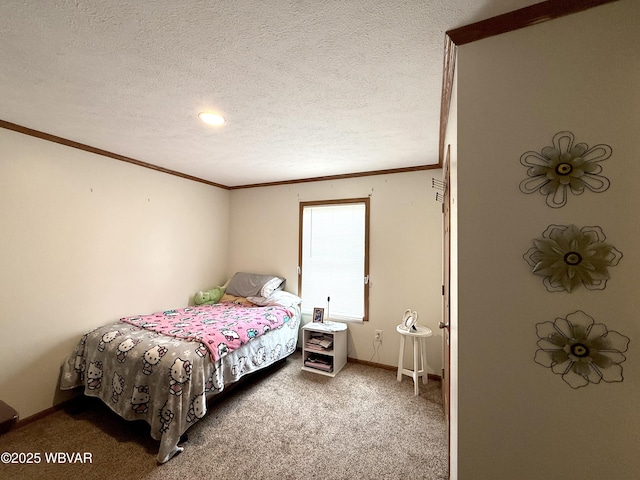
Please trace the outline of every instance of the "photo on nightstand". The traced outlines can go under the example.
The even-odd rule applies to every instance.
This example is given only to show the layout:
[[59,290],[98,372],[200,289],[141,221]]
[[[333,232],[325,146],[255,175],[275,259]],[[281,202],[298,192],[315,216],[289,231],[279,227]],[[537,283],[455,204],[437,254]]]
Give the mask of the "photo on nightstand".
[[324,319],[324,308],[314,308],[313,312],[313,316],[312,319],[314,323],[322,323]]

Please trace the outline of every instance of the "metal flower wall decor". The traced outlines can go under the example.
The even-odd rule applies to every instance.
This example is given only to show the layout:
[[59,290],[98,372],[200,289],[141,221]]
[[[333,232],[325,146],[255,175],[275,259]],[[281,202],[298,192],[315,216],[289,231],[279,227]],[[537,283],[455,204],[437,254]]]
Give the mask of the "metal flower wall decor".
[[603,381],[609,383],[623,381],[622,368],[620,364],[627,359],[623,354],[628,348],[629,338],[615,331],[608,330],[605,324],[597,323],[583,311],[576,311],[563,318],[536,324],[536,328],[538,339],[537,343],[538,349],[535,354],[534,361],[543,366],[551,369],[553,373],[561,375],[563,380],[574,389],[586,386],[590,383],[597,384]]
[[610,244],[603,242],[606,238],[600,226],[587,226],[580,228],[573,225],[549,225],[540,238],[534,240],[534,246],[525,253],[523,257],[532,268],[533,273],[544,277],[543,284],[549,292],[565,291],[571,292],[577,287],[581,285],[590,290],[601,290],[605,288],[607,281],[610,277],[608,267],[617,265],[622,257],[622,253]]
[[567,202],[568,191],[575,195],[583,194],[585,188],[598,193],[607,190],[610,184],[609,180],[601,175],[602,167],[599,163],[609,158],[612,153],[612,148],[605,144],[598,144],[591,148],[585,143],[574,144],[574,134],[568,131],[562,131],[553,136],[552,145],[544,147],[539,154],[533,151],[527,151],[520,157],[520,163],[527,168],[528,177],[521,182],[519,188],[524,193],[533,193],[537,191],[546,196],[546,204],[553,208],[563,207]]

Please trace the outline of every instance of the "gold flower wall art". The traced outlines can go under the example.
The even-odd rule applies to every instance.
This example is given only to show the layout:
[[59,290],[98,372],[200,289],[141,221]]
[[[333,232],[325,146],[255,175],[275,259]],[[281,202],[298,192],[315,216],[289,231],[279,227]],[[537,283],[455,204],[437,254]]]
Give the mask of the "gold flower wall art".
[[610,277],[609,267],[617,265],[622,257],[622,253],[613,246],[605,242],[606,237],[600,226],[587,226],[579,228],[574,225],[551,225],[543,232],[542,237],[534,240],[534,247],[530,248],[523,256],[525,260],[533,269],[533,273],[543,277],[543,284],[549,292],[565,291],[570,292],[581,285],[590,290],[603,290]]
[[612,148],[605,144],[599,144],[590,148],[584,143],[574,143],[574,134],[568,131],[562,131],[553,136],[552,141],[553,145],[544,147],[540,153],[532,151],[525,152],[520,159],[520,163],[527,168],[528,177],[521,181],[519,188],[523,193],[531,194],[537,191],[546,196],[546,204],[553,208],[563,207],[567,202],[569,193],[580,196],[586,189],[598,193],[607,190],[610,184],[609,179],[601,175],[602,169],[601,162],[609,158],[612,153]]

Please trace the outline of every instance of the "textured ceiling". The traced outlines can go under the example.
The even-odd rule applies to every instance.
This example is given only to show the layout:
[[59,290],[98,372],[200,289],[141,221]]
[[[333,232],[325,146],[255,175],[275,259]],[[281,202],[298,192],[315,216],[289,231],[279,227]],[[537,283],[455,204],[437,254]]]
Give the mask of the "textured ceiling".
[[[1,0],[0,5],[0,119],[227,186],[233,186],[437,164],[443,45],[445,31],[538,2],[525,0],[189,0],[123,1],[109,0]],[[220,112],[227,120],[225,127],[215,128],[202,124],[196,115],[204,110]]]

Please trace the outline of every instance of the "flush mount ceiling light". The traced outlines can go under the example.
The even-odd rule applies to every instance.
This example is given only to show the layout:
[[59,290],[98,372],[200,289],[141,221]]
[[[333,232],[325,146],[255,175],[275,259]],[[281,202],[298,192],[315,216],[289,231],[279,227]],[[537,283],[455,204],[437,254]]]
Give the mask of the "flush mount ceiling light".
[[210,112],[202,112],[198,115],[202,121],[210,125],[220,126],[225,124],[225,118],[220,115]]

